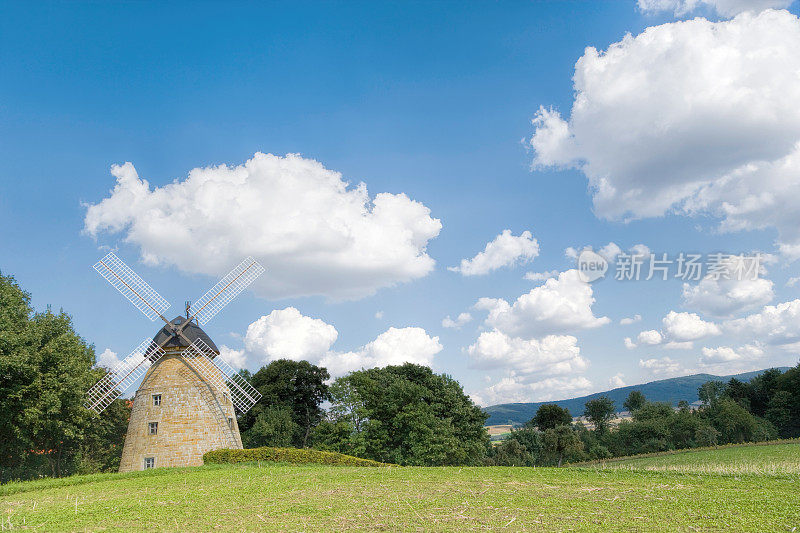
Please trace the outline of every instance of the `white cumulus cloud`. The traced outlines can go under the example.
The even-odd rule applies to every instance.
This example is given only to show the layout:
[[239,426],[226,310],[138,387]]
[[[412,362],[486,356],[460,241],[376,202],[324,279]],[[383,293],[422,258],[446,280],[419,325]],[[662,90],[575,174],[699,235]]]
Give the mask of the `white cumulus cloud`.
[[659,344],[664,340],[660,332],[655,330],[647,330],[639,333],[637,340],[640,344],[651,345],[655,345]]
[[675,342],[679,342],[693,341],[721,334],[721,330],[715,323],[702,320],[697,314],[691,313],[670,311],[662,320],[663,330],[667,339]]
[[623,325],[628,325],[639,322],[643,319],[642,318],[640,314],[636,314],[632,317],[627,317],[620,319],[620,324]]
[[714,22],[699,18],[651,27],[636,36],[629,35],[602,52],[590,47],[576,63],[574,78],[575,99],[568,120],[552,109],[541,108],[534,120],[535,131],[530,141],[535,153],[534,166],[578,167],[587,176],[597,216],[609,219],[628,219],[661,216],[668,213],[714,216],[723,231],[777,228],[779,250],[790,259],[800,257],[800,213],[794,200],[800,195],[800,97],[800,19],[787,11],[766,10],[760,13],[744,13],[731,20]]
[[333,378],[358,369],[402,364],[407,362],[429,366],[433,364],[434,355],[443,349],[438,337],[430,337],[424,329],[418,327],[390,328],[365,345],[355,350],[342,352],[332,349],[338,335],[336,328],[320,319],[305,316],[292,306],[281,310],[275,310],[250,324],[246,332],[243,353],[224,347],[223,356],[227,360],[250,356],[262,364],[279,359],[304,360],[326,368]]
[[458,329],[472,320],[472,315],[467,312],[461,312],[455,320],[450,317],[449,315],[442,320],[442,326],[446,328]]
[[322,320],[313,318],[303,315],[295,307],[288,307],[281,310],[275,310],[253,322],[248,326],[245,338],[245,346],[248,352],[261,355],[263,361],[269,362],[279,359],[304,360],[317,360],[329,350],[338,337],[338,333],[334,326],[326,323]]
[[510,336],[496,330],[482,332],[474,344],[468,347],[467,351],[478,366],[490,368],[509,368],[522,375],[554,375],[580,372],[588,368],[588,362],[582,357],[575,337],[567,335],[548,335],[541,339],[524,339]]
[[595,317],[591,309],[595,301],[591,285],[581,280],[577,270],[568,270],[560,273],[557,278],[548,279],[545,283],[520,296],[511,305],[505,299],[480,298],[474,308],[489,311],[486,324],[509,335],[524,336],[538,336],[599,327],[610,322],[609,317]]
[[754,266],[749,265],[748,257],[733,256],[721,262],[721,273],[708,274],[697,284],[684,283],[682,293],[684,305],[691,309],[695,309],[711,316],[728,317],[763,306],[771,301],[774,296],[772,281],[759,277],[764,268],[748,274],[746,268],[756,270]]
[[663,357],[661,358],[653,358],[639,361],[639,366],[652,374],[657,376],[668,377],[675,376],[684,373],[680,363],[668,357]]
[[760,358],[764,355],[764,350],[760,347],[756,345],[745,345],[735,350],[727,346],[721,346],[714,348],[703,347],[701,350],[702,354],[701,360],[701,364],[709,364],[726,363],[734,361],[749,360]]
[[523,380],[518,376],[512,375],[503,378],[480,393],[482,405],[493,405],[502,403],[558,400],[576,396],[590,392],[592,384],[586,377],[555,377],[532,381]]
[[109,348],[106,348],[101,354],[97,355],[96,360],[96,366],[103,367],[108,369],[112,369],[118,365],[121,361],[117,353],[113,351]]
[[484,275],[501,268],[529,262],[539,255],[539,243],[532,235],[530,231],[524,231],[518,236],[512,235],[511,231],[507,229],[486,245],[484,251],[479,253],[471,259],[462,259],[459,266],[447,268],[452,271],[458,272],[465,276]]
[[764,306],[760,312],[749,315],[743,318],[731,320],[723,323],[723,328],[728,332],[737,336],[751,339],[768,344],[793,348],[800,342],[800,298],[775,305]]
[[613,388],[625,387],[624,374],[619,373],[609,378],[609,385]]
[[172,265],[186,272],[221,276],[245,256],[252,255],[268,269],[254,284],[256,291],[268,297],[323,295],[335,299],[364,297],[379,289],[423,277],[432,271],[436,262],[426,252],[427,243],[438,235],[442,224],[430,215],[430,209],[402,194],[380,193],[370,198],[364,183],[352,187],[339,173],[324,167],[321,163],[292,153],[283,157],[258,152],[243,165],[194,168],[185,179],[155,188],[139,176],[131,163],[111,167],[117,183],[108,197],[86,209],[85,231],[94,237],[102,233],[122,234],[125,241],[139,247],[142,259],[149,264]]

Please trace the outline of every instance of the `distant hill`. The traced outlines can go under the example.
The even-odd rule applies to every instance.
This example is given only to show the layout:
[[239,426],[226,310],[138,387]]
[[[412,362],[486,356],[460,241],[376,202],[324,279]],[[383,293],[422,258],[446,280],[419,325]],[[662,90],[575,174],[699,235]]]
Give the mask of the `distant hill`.
[[[765,371],[760,370],[735,375],[721,376],[706,374],[698,374],[655,381],[639,385],[627,386],[576,398],[547,402],[519,403],[500,404],[487,407],[483,410],[490,415],[485,425],[512,424],[522,424],[531,419],[542,404],[553,403],[568,409],[573,416],[580,416],[583,412],[585,403],[604,394],[613,400],[618,411],[624,410],[622,405],[630,392],[634,390],[640,390],[650,402],[667,402],[673,405],[677,405],[679,401],[684,400],[690,403],[698,401],[697,390],[703,383],[713,380],[729,381],[732,377],[746,382]],[[789,367],[779,367],[783,371],[787,371]]]

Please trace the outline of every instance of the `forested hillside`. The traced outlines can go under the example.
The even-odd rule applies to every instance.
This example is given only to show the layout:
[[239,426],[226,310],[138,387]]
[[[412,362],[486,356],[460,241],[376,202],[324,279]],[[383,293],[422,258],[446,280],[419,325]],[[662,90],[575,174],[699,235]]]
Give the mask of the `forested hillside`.
[[[723,376],[718,376],[707,374],[698,374],[655,381],[644,384],[621,387],[605,392],[601,392],[581,397],[550,402],[515,403],[494,405],[483,409],[488,414],[487,425],[508,424],[523,424],[534,417],[539,407],[547,403],[554,403],[568,410],[574,416],[578,416],[583,412],[585,403],[590,400],[605,396],[609,397],[620,408],[632,390],[641,391],[651,402],[666,402],[676,407],[681,400],[690,403],[698,401],[698,388],[704,383],[710,381],[728,381],[732,378],[745,382],[766,371],[760,370],[735,375]],[[780,371],[786,371],[789,367],[781,367]]]

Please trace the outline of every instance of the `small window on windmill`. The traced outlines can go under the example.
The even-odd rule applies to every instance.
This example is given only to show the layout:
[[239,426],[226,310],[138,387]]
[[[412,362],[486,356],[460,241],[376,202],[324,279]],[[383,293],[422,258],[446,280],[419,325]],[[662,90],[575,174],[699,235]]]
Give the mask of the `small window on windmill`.
[[228,417],[228,422],[230,430],[231,429],[233,428],[233,419],[232,417]]
[[160,406],[161,404],[161,394],[154,394],[152,395],[153,401],[153,405],[156,406]]
[[158,431],[158,422],[149,422],[149,434],[152,435],[156,435]]
[[146,469],[150,469],[155,467],[155,458],[153,457],[149,457],[144,459],[144,468]]

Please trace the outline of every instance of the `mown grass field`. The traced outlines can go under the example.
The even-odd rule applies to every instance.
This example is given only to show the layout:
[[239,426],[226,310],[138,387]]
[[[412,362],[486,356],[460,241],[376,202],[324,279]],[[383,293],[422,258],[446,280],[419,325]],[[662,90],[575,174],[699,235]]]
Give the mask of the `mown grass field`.
[[734,474],[758,474],[771,475],[775,474],[800,475],[800,439],[777,444],[768,444],[742,445],[700,450],[687,450],[649,457],[635,457],[598,462],[588,466],[607,469],[620,469],[701,473]]
[[[0,507],[4,528],[43,531],[124,531],[137,530],[196,531],[223,530],[241,531],[392,530],[478,530],[495,529],[547,531],[555,530],[718,531],[724,530],[789,531],[800,526],[800,477],[796,472],[755,473],[660,471],[626,468],[427,468],[407,467],[369,468],[265,463],[230,465],[69,478],[0,486]],[[747,460],[758,462],[797,461],[796,448],[786,445],[747,454]],[[718,464],[741,461],[726,451]],[[713,453],[703,455],[702,464],[714,457]],[[653,459],[675,461],[675,455]]]

